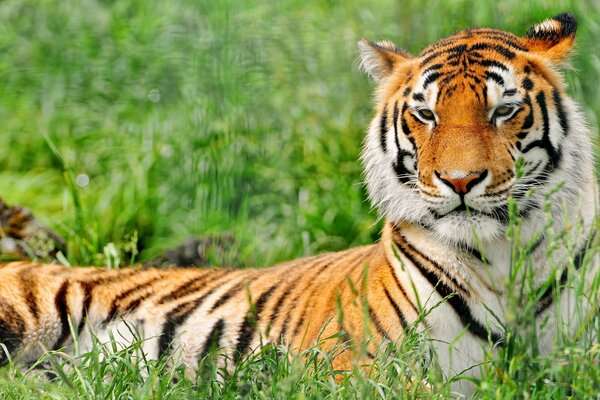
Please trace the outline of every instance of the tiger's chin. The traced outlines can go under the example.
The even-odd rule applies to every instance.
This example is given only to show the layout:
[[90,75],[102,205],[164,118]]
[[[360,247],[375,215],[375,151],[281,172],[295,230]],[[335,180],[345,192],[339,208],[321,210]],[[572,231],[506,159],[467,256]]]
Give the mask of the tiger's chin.
[[479,214],[473,215],[468,215],[463,212],[452,212],[436,220],[429,227],[438,239],[446,243],[461,246],[478,247],[483,244],[489,243],[493,243],[504,237],[506,230],[506,226],[503,222],[486,215]]

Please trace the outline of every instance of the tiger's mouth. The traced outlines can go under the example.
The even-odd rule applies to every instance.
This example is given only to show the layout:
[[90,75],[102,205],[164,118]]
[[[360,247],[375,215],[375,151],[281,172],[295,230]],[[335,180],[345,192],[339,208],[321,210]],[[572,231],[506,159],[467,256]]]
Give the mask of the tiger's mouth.
[[508,222],[509,217],[508,212],[508,204],[497,206],[489,211],[485,210],[486,211],[473,208],[467,207],[464,202],[459,206],[445,215],[452,215],[463,216],[467,217],[472,216],[486,217],[503,222],[504,223]]
[[462,196],[459,204],[453,207],[451,205],[443,207],[434,207],[430,206],[429,209],[435,219],[441,219],[446,217],[457,218],[455,217],[466,218],[472,217],[477,218],[485,217],[505,223],[509,221],[508,206],[507,198],[502,201],[495,200],[492,205],[487,202],[471,202],[468,204]]

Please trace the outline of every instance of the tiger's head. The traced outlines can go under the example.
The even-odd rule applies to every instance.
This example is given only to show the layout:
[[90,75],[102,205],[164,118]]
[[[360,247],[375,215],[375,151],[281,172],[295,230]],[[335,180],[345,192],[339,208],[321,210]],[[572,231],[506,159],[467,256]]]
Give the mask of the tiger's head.
[[574,44],[577,20],[566,12],[534,26],[522,37],[504,31],[485,28],[468,29],[449,36],[426,48],[416,57],[387,41],[375,43],[363,40],[359,43],[362,68],[377,82],[377,113],[370,126],[362,157],[366,172],[366,181],[370,199],[391,222],[408,221],[425,226],[441,239],[453,243],[474,244],[474,231],[479,241],[493,241],[503,236],[509,221],[508,201],[510,197],[516,200],[521,218],[532,221],[542,213],[543,193],[563,182],[561,201],[569,201],[586,179],[578,168],[592,164],[590,139],[584,121],[575,104],[565,93],[563,81],[557,69],[564,64]]

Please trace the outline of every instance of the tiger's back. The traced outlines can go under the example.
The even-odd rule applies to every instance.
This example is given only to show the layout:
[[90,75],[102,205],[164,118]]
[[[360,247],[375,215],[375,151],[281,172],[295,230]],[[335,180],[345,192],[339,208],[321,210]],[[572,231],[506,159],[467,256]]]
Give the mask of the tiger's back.
[[[330,253],[286,263],[265,269],[135,269],[108,270],[92,268],[77,268],[21,262],[4,265],[0,270],[0,338],[11,354],[25,353],[24,361],[35,361],[41,354],[40,342],[47,349],[56,350],[73,345],[72,331],[77,333],[78,348],[82,351],[89,350],[92,344],[92,334],[102,342],[109,342],[111,333],[125,347],[142,337],[144,354],[151,359],[180,352],[181,359],[192,372],[203,357],[213,348],[219,348],[226,359],[238,360],[262,343],[284,344],[298,350],[311,346],[320,337],[328,337],[346,329],[349,336],[361,335],[363,320],[360,302],[355,301],[363,279],[384,279],[380,274],[392,273],[380,246],[372,245],[337,253]],[[381,316],[382,323],[389,329],[402,322],[389,323],[388,316]],[[343,323],[336,319],[340,307],[344,312]],[[392,288],[386,288],[387,296],[398,295]]]

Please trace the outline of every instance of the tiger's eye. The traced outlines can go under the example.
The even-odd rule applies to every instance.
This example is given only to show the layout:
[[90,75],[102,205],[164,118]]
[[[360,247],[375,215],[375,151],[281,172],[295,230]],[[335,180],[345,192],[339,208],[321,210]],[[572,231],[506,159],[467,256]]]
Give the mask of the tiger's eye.
[[502,105],[498,107],[497,107],[494,112],[494,118],[499,117],[506,116],[510,114],[513,110],[514,109],[513,106],[507,105]]
[[426,120],[430,121],[434,121],[435,119],[434,113],[431,110],[427,109],[420,109],[418,112],[420,117]]

